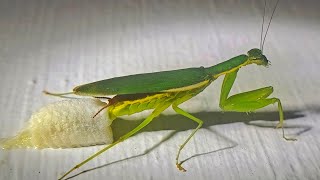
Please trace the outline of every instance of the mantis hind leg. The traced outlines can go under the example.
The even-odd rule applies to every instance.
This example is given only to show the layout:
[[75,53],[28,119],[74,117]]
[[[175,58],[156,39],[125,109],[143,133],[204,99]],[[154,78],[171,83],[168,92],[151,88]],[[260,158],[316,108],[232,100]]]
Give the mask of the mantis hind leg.
[[[50,91],[43,90],[42,92],[46,95],[59,97],[62,98],[71,98],[71,99],[74,97],[65,96],[68,95],[75,95],[75,93],[73,92],[55,93],[49,92]],[[93,98],[101,99],[105,99],[109,100],[113,98],[108,97],[98,96],[93,96]]]
[[179,170],[185,172],[186,170],[182,167],[182,163],[184,162],[179,162],[179,157],[182,150],[188,142],[194,135],[201,126],[202,126],[203,122],[203,121],[193,116],[187,112],[178,107],[178,105],[187,100],[191,98],[192,97],[186,97],[182,99],[173,103],[172,107],[174,110],[176,112],[198,123],[198,126],[197,126],[183,143],[183,144],[180,145],[176,158],[176,165]]
[[284,131],[283,125],[284,119],[283,110],[280,99],[276,98],[266,98],[273,93],[273,88],[271,86],[258,89],[251,91],[241,93],[228,97],[230,91],[236,78],[238,70],[235,71],[228,74],[226,74],[223,83],[221,91],[220,100],[220,104],[221,109],[228,111],[245,112],[251,112],[269,105],[276,103],[278,104],[279,118],[279,122],[276,128],[282,128],[282,135],[285,140],[297,140],[295,139],[286,137]]
[[116,141],[97,152],[85,160],[78,164],[72,168],[60,178],[58,179],[60,180],[67,176],[69,174],[73,171],[77,169],[85,164],[96,157],[114,146],[123,141],[127,139],[139,131],[144,127],[150,123],[155,117],[159,116],[161,112],[162,112],[172,104],[168,102],[167,103],[161,104],[140,124],[135,128],[123,136],[121,137]]
[[70,92],[60,93],[55,93],[49,92],[45,90],[42,92],[47,95],[59,97],[64,98],[71,98],[67,96],[64,95],[66,95],[74,94],[74,92]]

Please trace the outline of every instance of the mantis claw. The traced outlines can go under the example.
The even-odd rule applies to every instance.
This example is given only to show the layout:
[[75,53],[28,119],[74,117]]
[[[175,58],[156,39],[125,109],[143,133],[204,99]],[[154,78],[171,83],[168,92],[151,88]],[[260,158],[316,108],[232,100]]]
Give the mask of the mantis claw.
[[181,171],[184,172],[186,172],[186,168],[185,170],[182,166],[182,162],[178,163],[176,163],[177,168]]
[[282,128],[283,128],[283,123],[278,123],[275,128],[277,129]]
[[281,122],[277,124],[276,129],[281,128],[282,128],[283,138],[287,141],[297,141],[297,139],[295,138],[290,138],[285,136],[284,133],[283,126],[283,122],[282,124]]
[[290,138],[283,136],[283,138],[287,141],[297,141],[297,139],[295,138]]

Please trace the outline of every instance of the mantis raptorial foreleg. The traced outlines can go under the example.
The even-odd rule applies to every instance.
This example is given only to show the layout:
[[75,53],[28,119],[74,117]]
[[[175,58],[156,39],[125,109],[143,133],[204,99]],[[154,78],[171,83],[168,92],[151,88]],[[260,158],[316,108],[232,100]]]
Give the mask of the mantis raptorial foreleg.
[[228,96],[236,78],[238,70],[234,70],[236,71],[226,74],[222,85],[220,99],[220,104],[221,109],[228,111],[245,112],[251,112],[269,105],[271,104],[278,103],[279,118],[280,118],[277,128],[282,128],[282,132],[284,140],[297,140],[292,138],[287,138],[284,133],[283,123],[284,121],[284,117],[281,102],[278,98],[267,98],[273,91],[273,87],[270,86],[242,93],[237,94],[229,97]]
[[191,98],[187,96],[181,99],[180,99],[172,104],[172,109],[173,107],[174,111],[198,123],[198,126],[192,132],[184,142],[180,145],[176,158],[176,165],[179,170],[185,172],[186,170],[181,166],[182,164],[182,162],[179,162],[179,158],[181,151],[185,146],[188,142],[194,135],[197,131],[199,129],[200,129],[203,123],[203,121],[193,116],[187,112],[178,107],[178,105],[187,100]]
[[77,169],[88,162],[109,149],[119,143],[125,140],[133,135],[139,131],[144,127],[150,123],[155,117],[159,116],[161,112],[162,112],[170,106],[172,104],[167,102],[168,103],[160,104],[144,121],[135,128],[123,136],[118,139],[118,140],[111,144],[110,144],[104,148],[88,158],[82,162],[78,164],[71,169],[60,178],[58,179],[60,180],[67,176],[69,174],[73,171]]

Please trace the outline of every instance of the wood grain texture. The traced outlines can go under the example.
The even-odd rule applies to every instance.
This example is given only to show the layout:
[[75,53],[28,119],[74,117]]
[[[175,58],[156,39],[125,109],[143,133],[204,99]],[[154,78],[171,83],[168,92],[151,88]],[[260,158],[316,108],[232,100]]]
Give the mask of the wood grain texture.
[[[155,1],[130,0],[126,1],[43,1],[1,0],[0,5],[0,114],[0,137],[10,136],[23,127],[32,113],[47,103],[61,100],[42,95],[41,90],[67,91],[80,84],[113,77],[138,73],[213,65],[259,46],[263,1],[246,0],[212,1],[207,0]],[[265,44],[265,54],[273,65],[267,69],[254,66],[241,69],[235,87],[231,93],[239,92],[271,85],[275,87],[274,95],[283,101],[286,119],[286,133],[298,138],[298,142],[284,142],[279,131],[274,129],[278,116],[275,105],[249,115],[241,113],[221,113],[218,107],[219,90],[222,80],[218,80],[202,94],[181,106],[198,117],[204,120],[205,124],[185,148],[181,155],[181,159],[187,159],[184,166],[188,171],[184,174],[175,169],[174,160],[178,147],[196,125],[188,119],[168,111],[138,134],[105,153],[78,170],[73,175],[89,169],[73,179],[233,179],[320,179],[320,99],[319,60],[320,24],[319,1],[281,0]],[[0,179],[55,179],[67,170],[101,148],[93,147],[62,150],[32,150],[0,151]],[[115,138],[135,127],[139,122],[119,119],[113,122],[113,130]],[[271,6],[266,10],[271,13]]]

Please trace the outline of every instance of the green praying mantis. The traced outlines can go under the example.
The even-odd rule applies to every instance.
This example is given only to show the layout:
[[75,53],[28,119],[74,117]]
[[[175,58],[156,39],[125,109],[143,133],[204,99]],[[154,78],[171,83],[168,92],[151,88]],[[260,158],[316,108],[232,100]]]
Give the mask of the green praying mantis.
[[[75,87],[72,92],[62,93],[52,93],[44,91],[47,95],[59,96],[63,97],[70,94],[82,96],[86,96],[104,98],[108,98],[108,104],[97,112],[95,116],[104,109],[108,108],[107,115],[113,120],[120,116],[129,115],[152,109],[151,114],[140,124],[132,130],[85,160],[72,168],[59,179],[62,179],[75,170],[109,149],[132,136],[150,123],[165,110],[171,106],[175,112],[190,119],[198,124],[198,125],[180,146],[177,153],[176,160],[176,165],[179,170],[186,171],[182,166],[182,162],[179,161],[179,157],[182,150],[188,142],[202,126],[203,121],[189,113],[179,107],[179,105],[189,100],[199,94],[219,77],[224,76],[220,97],[219,107],[224,111],[247,112],[251,112],[275,103],[278,105],[279,117],[279,122],[276,128],[282,128],[282,135],[285,140],[295,140],[294,138],[286,138],[283,127],[284,119],[283,110],[280,99],[274,97],[272,98],[268,97],[274,92],[272,86],[262,88],[229,96],[230,91],[235,81],[240,68],[253,64],[266,67],[271,64],[263,53],[263,47],[270,24],[279,0],[278,0],[273,11],[263,39],[263,30],[266,1],[265,2],[261,36],[260,49],[256,48],[251,49],[245,54],[239,55],[219,64],[209,67],[192,68],[132,75],[113,78],[82,85]],[[107,96],[113,96],[112,98]]]

